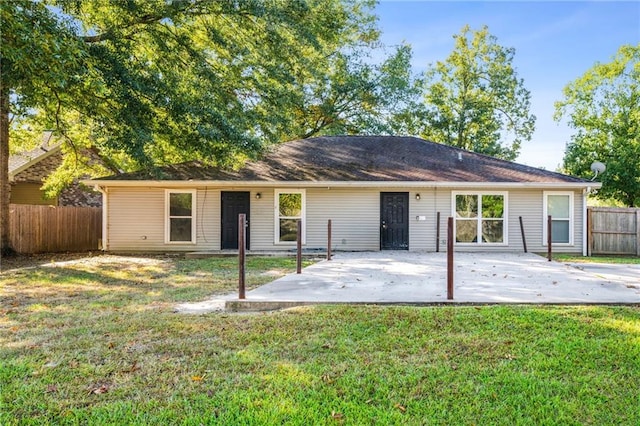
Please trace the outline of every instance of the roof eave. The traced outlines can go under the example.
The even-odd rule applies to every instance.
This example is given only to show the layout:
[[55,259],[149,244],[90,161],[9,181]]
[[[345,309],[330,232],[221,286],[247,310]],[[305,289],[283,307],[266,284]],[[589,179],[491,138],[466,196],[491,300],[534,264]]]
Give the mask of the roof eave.
[[575,189],[588,188],[597,189],[603,185],[599,182],[464,182],[446,181],[440,182],[418,181],[261,181],[231,181],[209,180],[82,180],[81,182],[88,186],[103,187],[152,187],[173,188],[196,187],[292,187],[320,188],[324,187],[337,188],[362,187],[362,188],[383,187],[436,188],[484,188],[488,187],[497,188],[570,188]]
[[47,150],[43,149],[43,153],[32,158],[25,163],[17,167],[13,170],[9,170],[9,180],[12,182],[16,175],[24,171],[35,164],[47,158],[53,154],[61,150],[61,145],[59,144],[51,147]]

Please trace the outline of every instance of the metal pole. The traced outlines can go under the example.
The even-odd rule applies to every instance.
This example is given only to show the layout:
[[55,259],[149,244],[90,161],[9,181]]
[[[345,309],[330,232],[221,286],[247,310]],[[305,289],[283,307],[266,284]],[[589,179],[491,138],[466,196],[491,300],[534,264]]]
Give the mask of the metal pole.
[[245,278],[246,274],[245,267],[245,242],[246,244],[245,236],[245,232],[246,214],[239,214],[238,219],[238,249],[239,277],[239,299],[245,299]]
[[547,229],[547,236],[548,256],[548,261],[552,261],[552,216],[548,214]]
[[522,216],[519,216],[519,220],[521,233],[524,249],[525,254],[526,253],[528,252],[527,247],[524,229]]
[[329,219],[327,225],[327,260],[330,261],[332,256],[331,252],[332,236],[332,223],[331,219]]
[[453,217],[448,217],[447,240],[447,300],[453,300],[453,285],[454,275],[453,270],[454,266],[453,255]]
[[299,219],[297,222],[297,262],[296,273],[299,274],[301,273],[302,257],[302,240],[301,236],[302,230],[302,223]]
[[439,252],[440,232],[440,212],[437,212],[436,221],[436,252]]

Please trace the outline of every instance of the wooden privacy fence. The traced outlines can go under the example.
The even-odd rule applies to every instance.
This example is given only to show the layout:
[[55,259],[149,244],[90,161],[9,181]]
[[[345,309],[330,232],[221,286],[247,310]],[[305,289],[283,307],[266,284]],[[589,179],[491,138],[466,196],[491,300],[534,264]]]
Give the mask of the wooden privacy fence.
[[60,207],[33,205],[10,204],[9,222],[10,228],[9,233],[11,246],[15,251],[26,254],[35,253],[98,250],[98,248],[102,225],[102,209],[94,207]]
[[588,227],[589,255],[629,255],[640,256],[640,208],[620,208],[590,207],[588,210]]

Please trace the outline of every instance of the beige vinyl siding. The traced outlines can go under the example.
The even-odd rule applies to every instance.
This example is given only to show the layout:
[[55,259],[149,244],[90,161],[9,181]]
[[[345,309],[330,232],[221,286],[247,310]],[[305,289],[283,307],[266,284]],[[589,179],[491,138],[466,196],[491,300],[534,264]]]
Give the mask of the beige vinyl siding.
[[[519,221],[519,217],[522,216],[528,252],[547,252],[546,242],[542,241],[543,226],[547,226],[543,219],[543,190],[531,189],[510,189],[508,193],[507,222],[507,231],[508,245],[481,245],[475,246],[469,245],[457,246],[455,250],[464,251],[524,251]],[[582,195],[581,191],[574,191],[574,219],[573,223],[574,239],[574,245],[554,246],[554,251],[572,253],[582,253]],[[442,206],[441,221],[441,250],[446,249],[447,218],[451,213],[451,194],[454,189],[450,190],[438,189],[439,192],[447,196],[437,196],[438,207]],[[479,192],[492,192],[491,188],[473,190]]]
[[41,190],[42,184],[25,182],[19,182],[11,185],[10,203],[15,204],[44,205],[50,205],[57,206],[58,202],[57,198],[47,199],[45,197],[44,191]]
[[146,251],[161,250],[165,248],[164,240],[165,224],[164,220],[165,210],[164,202],[165,196],[164,190],[160,188],[109,188],[108,193],[107,232],[108,236],[108,249],[114,251]]
[[[286,251],[295,249],[295,244],[278,244],[274,243],[275,213],[274,194],[278,186],[267,188],[198,188],[196,195],[196,244],[165,244],[165,190],[161,188],[108,188],[108,249],[112,251],[180,251],[219,250],[221,234],[221,191],[250,191],[250,249],[254,251]],[[446,251],[447,219],[451,214],[453,188],[432,188],[426,187],[409,189],[400,187],[379,189],[371,188],[306,188],[306,249],[326,250],[327,240],[327,220],[332,219],[332,246],[333,250],[358,251],[379,250],[380,238],[380,192],[409,192],[409,251],[436,251],[436,222],[437,212],[441,213],[440,230],[440,251]],[[501,245],[457,246],[457,251],[523,251],[518,217],[523,216],[528,248],[532,252],[546,252],[546,246],[542,239],[543,221],[543,190],[529,189],[502,190],[508,192],[507,229],[508,246]],[[553,247],[555,251],[582,253],[582,192],[574,191],[574,246]],[[422,215],[426,220],[416,220]],[[420,201],[414,197],[420,193]],[[472,192],[483,192],[481,188]],[[489,193],[492,188],[484,188]]]
[[195,212],[197,244],[184,243],[186,244],[165,243],[165,230],[166,226],[165,209],[165,190],[161,188],[110,188],[108,192],[108,251],[178,251],[215,250],[219,249],[220,229],[220,190],[201,189],[196,192],[196,212]]
[[[332,219],[332,246],[334,250],[362,251],[379,249],[379,191],[375,189],[350,189],[310,188],[306,191],[306,243],[303,248],[325,250],[327,245],[327,220]],[[274,195],[277,188],[269,188],[260,191],[261,195],[260,200],[255,200],[255,191],[252,191],[250,232],[251,232],[251,250],[265,250],[286,251],[295,249],[295,243],[275,243],[275,208]]]
[[[528,251],[533,252],[547,252],[546,241],[543,241],[543,230],[546,225],[543,215],[543,190],[510,190],[509,195],[510,208],[509,213],[509,231],[510,235],[509,248],[523,251],[522,239],[519,222],[519,216],[523,217],[523,223]],[[581,191],[574,191],[573,220],[574,245],[553,246],[553,251],[569,253],[582,253],[583,223],[583,212],[582,207],[583,199]]]
[[327,248],[327,220],[332,219],[332,249],[354,251],[379,250],[380,242],[380,191],[375,189],[315,189],[307,189],[307,248]]
[[[258,190],[252,190],[250,198],[250,250],[274,250],[274,192],[273,188],[266,188]],[[254,197],[258,191],[261,195],[260,200]],[[284,249],[289,249],[289,246]]]
[[[519,216],[523,217],[527,247],[530,252],[546,252],[546,242],[542,242],[543,218],[543,190],[531,189],[508,189],[507,224],[506,234],[508,245],[458,245],[455,250],[462,251],[524,251],[519,222]],[[435,251],[436,245],[437,212],[440,212],[440,251],[446,251],[447,225],[447,218],[452,215],[452,192],[461,190],[454,188],[412,188],[409,192],[410,210],[409,214],[410,234],[410,251]],[[582,191],[574,191],[574,245],[553,247],[556,252],[582,253]],[[475,189],[469,192],[491,192],[496,190],[488,187],[483,189]],[[425,221],[417,221],[416,216],[427,216]],[[415,199],[415,193],[420,193],[420,200]]]
[[[450,190],[437,188],[417,188],[409,191],[409,233],[410,237],[409,248],[412,251],[436,251],[437,221],[437,213],[440,212],[440,240],[441,238],[440,250],[444,251],[446,247],[447,217],[450,215]],[[418,216],[425,216],[425,220],[417,220]],[[416,200],[416,194],[420,194],[420,200]]]
[[220,250],[221,226],[221,191],[217,188],[205,188],[203,189],[198,189],[196,195],[196,236],[197,250]]

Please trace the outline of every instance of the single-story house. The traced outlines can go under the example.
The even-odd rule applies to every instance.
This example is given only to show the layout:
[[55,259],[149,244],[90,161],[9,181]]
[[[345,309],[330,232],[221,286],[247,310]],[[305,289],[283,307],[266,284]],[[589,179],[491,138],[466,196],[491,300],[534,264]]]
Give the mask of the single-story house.
[[377,136],[336,136],[296,140],[276,146],[259,160],[248,162],[238,170],[224,170],[193,162],[170,165],[154,171],[141,171],[85,181],[103,193],[103,249],[111,251],[193,251],[234,249],[238,247],[238,214],[245,213],[248,219],[247,244],[251,251],[293,250],[298,220],[302,222],[302,241],[305,249],[327,249],[327,220],[332,220],[332,249],[348,251],[402,250],[435,251],[437,234],[443,251],[447,233],[447,217],[454,217],[455,249],[469,251],[523,251],[523,242],[519,220],[521,216],[528,250],[546,251],[547,215],[552,215],[552,238],[555,251],[586,254],[586,204],[588,191],[601,187],[598,183],[483,155],[413,137]]
[[[75,181],[70,185],[62,190],[58,196],[51,198],[46,197],[45,192],[41,189],[45,179],[59,167],[64,159],[60,143],[50,144],[48,140],[34,149],[10,155],[9,160],[10,204],[17,204],[88,207],[101,207],[102,198],[100,193]],[[105,165],[106,164],[94,150],[87,153],[92,161]],[[117,172],[115,168],[105,166],[109,170]]]

